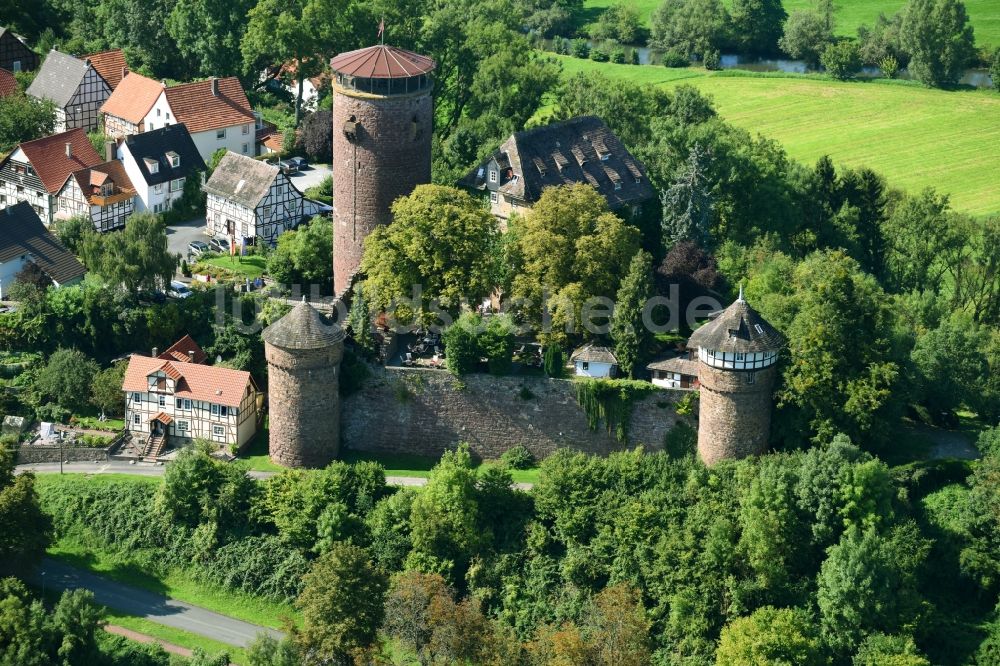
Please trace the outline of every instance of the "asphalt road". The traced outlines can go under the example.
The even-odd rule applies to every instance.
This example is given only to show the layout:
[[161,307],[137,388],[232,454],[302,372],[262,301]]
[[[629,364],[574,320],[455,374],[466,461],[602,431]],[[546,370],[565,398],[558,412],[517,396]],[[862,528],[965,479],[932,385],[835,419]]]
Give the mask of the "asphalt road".
[[34,575],[35,582],[41,586],[43,577],[45,588],[61,590],[83,588],[93,591],[97,603],[118,611],[142,617],[160,624],[187,631],[233,646],[246,647],[263,631],[279,639],[284,635],[279,631],[245,622],[151,592],[113,581],[46,557]]
[[186,222],[170,226],[166,229],[168,244],[168,252],[176,254],[180,254],[182,258],[186,258],[188,253],[187,248],[188,244],[194,240],[198,240],[207,241],[209,237],[204,234],[205,228],[205,218],[202,216]]

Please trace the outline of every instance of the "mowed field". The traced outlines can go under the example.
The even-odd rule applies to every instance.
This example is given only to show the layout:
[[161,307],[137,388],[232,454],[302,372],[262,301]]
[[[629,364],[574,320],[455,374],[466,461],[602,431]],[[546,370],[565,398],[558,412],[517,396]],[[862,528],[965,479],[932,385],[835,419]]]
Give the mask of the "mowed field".
[[[906,0],[837,0],[836,31],[840,35],[856,36],[858,25],[873,23],[880,12],[890,15],[896,12],[906,4]],[[977,46],[1000,46],[1000,0],[964,0],[975,33]],[[623,1],[628,2],[637,8],[644,23],[648,28],[650,16],[663,0],[584,0],[587,22],[595,20],[603,9]],[[816,0],[784,0],[784,6],[789,13],[795,10],[816,8]],[[727,7],[731,5],[731,0],[722,0]]]
[[781,142],[792,158],[810,165],[823,155],[829,155],[836,164],[853,167],[867,166],[885,175],[892,186],[915,192],[929,186],[950,194],[954,209],[977,215],[1000,214],[1000,122],[1000,95],[992,91],[942,91],[902,82],[839,82],[818,77],[741,75],[734,72],[708,72],[700,68],[670,69],[658,66],[614,65],[558,55],[566,76],[583,71],[595,71],[641,84],[669,86],[687,82],[711,96],[720,115],[730,123]]

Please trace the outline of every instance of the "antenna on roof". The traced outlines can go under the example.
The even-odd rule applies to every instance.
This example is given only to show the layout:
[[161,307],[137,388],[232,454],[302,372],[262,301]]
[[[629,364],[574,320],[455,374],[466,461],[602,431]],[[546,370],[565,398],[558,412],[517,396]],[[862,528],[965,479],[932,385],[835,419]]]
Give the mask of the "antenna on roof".
[[739,291],[738,302],[743,302],[744,300],[743,286],[741,282],[740,284]]

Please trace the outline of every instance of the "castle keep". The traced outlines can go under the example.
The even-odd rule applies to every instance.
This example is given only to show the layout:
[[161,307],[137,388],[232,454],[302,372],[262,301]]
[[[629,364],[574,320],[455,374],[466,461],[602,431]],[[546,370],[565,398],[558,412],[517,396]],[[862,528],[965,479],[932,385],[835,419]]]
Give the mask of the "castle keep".
[[688,341],[688,348],[697,348],[698,354],[700,391],[699,410],[698,454],[708,466],[723,459],[736,459],[765,453],[768,444],[773,392],[778,354],[785,341],[782,335],[746,303],[741,290],[739,298],[715,318],[695,331]]
[[341,296],[349,289],[362,257],[364,240],[377,226],[391,223],[391,205],[399,197],[409,195],[416,186],[431,182],[431,141],[433,126],[432,75],[436,65],[431,58],[393,47],[379,45],[337,55],[330,63],[334,75],[332,113],[333,135],[333,197],[335,208],[333,235],[334,295]]

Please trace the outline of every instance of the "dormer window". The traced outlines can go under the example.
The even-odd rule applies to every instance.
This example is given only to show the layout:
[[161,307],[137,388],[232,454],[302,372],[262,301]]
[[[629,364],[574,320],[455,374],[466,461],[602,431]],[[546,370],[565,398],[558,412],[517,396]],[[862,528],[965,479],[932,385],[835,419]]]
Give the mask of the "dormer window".
[[171,151],[166,154],[167,159],[169,164],[172,168],[176,168],[180,166],[180,157],[176,152]]
[[615,191],[619,191],[622,189],[622,185],[621,181],[616,180],[615,182],[614,180],[614,189]]
[[159,170],[159,166],[158,161],[150,159],[145,159],[144,161],[150,174],[156,174]]
[[114,186],[113,182],[109,180],[109,181],[105,182],[101,187],[101,195],[106,197],[112,195]]
[[26,164],[25,166],[25,170],[27,175],[35,175],[35,172],[31,164]]
[[607,161],[608,161],[610,157],[610,153],[605,152],[600,154],[600,158],[602,162]]
[[489,172],[489,182],[494,183],[496,183],[498,179],[498,174],[497,170],[491,169]]

